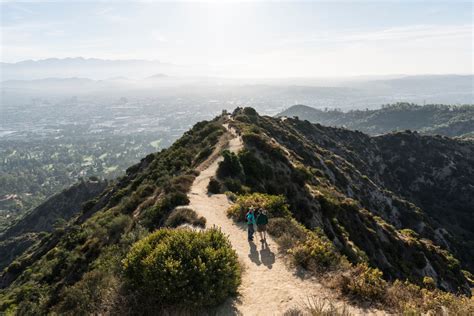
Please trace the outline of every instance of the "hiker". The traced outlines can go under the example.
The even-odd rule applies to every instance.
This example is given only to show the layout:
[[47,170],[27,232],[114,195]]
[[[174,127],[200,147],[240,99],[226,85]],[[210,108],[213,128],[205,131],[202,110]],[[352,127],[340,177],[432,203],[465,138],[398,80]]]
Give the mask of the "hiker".
[[248,213],[247,211],[246,217],[248,228],[248,241],[253,241],[254,227],[255,223],[256,223],[255,219],[254,208],[252,207],[250,207]]
[[266,227],[268,223],[268,220],[267,211],[263,209],[260,209],[256,218],[257,231],[259,232],[261,240],[259,241],[263,242],[266,241]]

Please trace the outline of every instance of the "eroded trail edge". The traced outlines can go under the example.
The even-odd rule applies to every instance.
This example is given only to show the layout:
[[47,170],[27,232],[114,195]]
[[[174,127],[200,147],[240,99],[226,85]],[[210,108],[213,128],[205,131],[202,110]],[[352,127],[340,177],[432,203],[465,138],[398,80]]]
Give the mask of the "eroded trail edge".
[[[239,296],[229,300],[217,309],[217,314],[222,315],[240,314],[245,315],[281,315],[290,308],[301,306],[310,296],[329,301],[336,306],[343,306],[343,301],[334,301],[334,297],[319,283],[315,280],[302,279],[287,267],[283,258],[278,253],[278,247],[275,241],[267,236],[267,246],[263,246],[256,234],[255,243],[248,243],[247,238],[246,225],[234,222],[226,216],[226,211],[231,204],[225,194],[217,194],[209,195],[206,190],[211,177],[215,176],[219,163],[222,159],[220,153],[224,148],[236,153],[243,148],[242,138],[225,124],[228,133],[213,154],[198,168],[201,172],[194,182],[189,195],[190,203],[189,207],[196,211],[198,215],[203,216],[207,219],[207,228],[218,227],[227,235],[243,266],[242,282],[239,288]],[[367,310],[361,310],[349,306],[345,308],[353,315],[365,315],[372,313]]]

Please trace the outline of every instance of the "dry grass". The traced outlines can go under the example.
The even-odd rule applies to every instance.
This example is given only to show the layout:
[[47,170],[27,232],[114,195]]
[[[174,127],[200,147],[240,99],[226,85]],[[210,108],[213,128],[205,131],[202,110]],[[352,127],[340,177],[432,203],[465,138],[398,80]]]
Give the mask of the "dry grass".
[[329,301],[311,296],[312,297],[308,297],[301,307],[295,307],[288,310],[283,314],[286,316],[349,316],[351,315],[345,305],[338,308]]

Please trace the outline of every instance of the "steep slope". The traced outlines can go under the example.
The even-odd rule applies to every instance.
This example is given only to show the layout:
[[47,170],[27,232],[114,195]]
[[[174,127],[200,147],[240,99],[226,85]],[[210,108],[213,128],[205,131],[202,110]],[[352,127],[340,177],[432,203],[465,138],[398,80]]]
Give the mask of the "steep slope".
[[9,265],[15,258],[19,256],[43,236],[53,230],[55,224],[68,221],[81,210],[81,205],[85,202],[94,198],[100,194],[107,186],[107,182],[103,181],[94,181],[84,180],[50,198],[34,209],[23,218],[0,235],[0,270]]
[[[398,220],[405,227],[412,229],[421,235],[435,241],[455,254],[461,260],[464,267],[474,272],[474,243],[474,223],[472,215],[474,208],[474,142],[458,140],[437,136],[424,136],[414,132],[403,132],[387,134],[375,137],[369,137],[363,134],[345,130],[340,130],[289,120],[288,123],[313,143],[319,145],[343,158],[355,167],[357,171],[366,176],[377,186],[388,190],[422,209],[426,219],[422,219],[410,212],[401,215]],[[358,198],[366,206],[375,210],[382,207],[370,201],[372,197],[368,194]],[[351,177],[350,172],[343,171],[346,177]]]
[[317,123],[328,126],[343,127],[353,130],[358,130],[373,135],[385,133],[393,131],[402,131],[407,129],[419,131],[428,134],[438,134],[452,137],[459,136],[468,135],[474,131],[474,106],[470,105],[458,106],[436,105],[430,105],[420,106],[412,104],[403,103],[399,103],[374,110],[356,110],[347,112],[343,112],[334,110],[326,111],[319,110],[305,105],[295,105],[277,115],[280,117],[297,117],[308,120],[313,123]]
[[18,222],[13,225],[0,236],[0,240],[4,240],[8,238],[17,236],[29,232],[51,232],[54,224],[62,219],[67,221],[72,217],[80,210],[83,203],[94,198],[102,192],[107,185],[107,181],[101,181],[83,180],[67,189],[66,189],[50,198],[30,212]]
[[[404,183],[405,192],[397,192],[394,185],[389,185],[390,179],[396,179],[395,183],[403,183],[404,179],[399,170],[387,168],[388,161],[395,162],[394,156],[388,155],[382,160],[383,152],[377,145],[378,138],[371,138],[361,133],[316,125],[295,119],[277,119],[259,116],[251,111],[236,111],[236,128],[242,132],[246,151],[240,158],[246,175],[243,184],[258,192],[285,195],[288,199],[295,217],[309,228],[322,227],[334,244],[354,262],[367,260],[374,266],[380,268],[388,279],[407,279],[420,284],[425,276],[433,277],[439,287],[451,291],[469,293],[469,287],[461,271],[459,262],[450,251],[460,254],[465,248],[457,242],[449,242],[447,237],[440,236],[440,231],[448,235],[466,231],[465,227],[452,230],[433,216],[434,211],[410,197],[417,196],[422,199],[436,186],[420,187],[421,191],[413,191],[411,196],[406,193],[411,188]],[[459,189],[464,188],[458,203],[472,203],[472,189],[467,179],[473,179],[472,168],[463,168],[472,165],[472,144],[448,139],[443,139],[451,146],[435,149],[465,174],[452,179],[452,183],[460,183]],[[472,204],[467,204],[463,210],[456,208],[455,202],[450,202],[453,196],[440,195],[436,197],[441,205],[452,205],[443,213],[446,217],[451,212],[464,213],[466,209],[473,211]],[[430,168],[434,169],[433,177],[441,173],[444,167],[427,160],[426,165],[433,163]],[[403,166],[409,166],[412,161],[409,148],[407,154],[401,156]],[[427,152],[437,138],[425,136],[430,141],[423,150]],[[472,257],[468,256],[461,263],[465,268],[469,268]],[[377,174],[368,170],[376,170],[377,166],[390,175]],[[420,169],[415,178],[426,176],[430,172]],[[410,173],[417,172],[416,168],[411,168]],[[387,138],[398,139],[396,134]],[[467,230],[472,235],[472,227]],[[421,148],[413,147],[415,152]]]

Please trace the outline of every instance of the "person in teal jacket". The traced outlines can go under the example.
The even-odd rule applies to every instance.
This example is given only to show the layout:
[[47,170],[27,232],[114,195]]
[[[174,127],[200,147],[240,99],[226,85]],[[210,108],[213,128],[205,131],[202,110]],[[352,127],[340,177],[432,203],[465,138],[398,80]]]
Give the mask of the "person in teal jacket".
[[256,222],[254,211],[254,207],[250,207],[246,215],[246,219],[248,227],[248,242],[253,241],[254,230],[254,226]]
[[263,209],[260,209],[257,214],[256,219],[257,231],[259,232],[261,240],[259,241],[263,242],[266,241],[266,233],[268,221],[267,211]]

